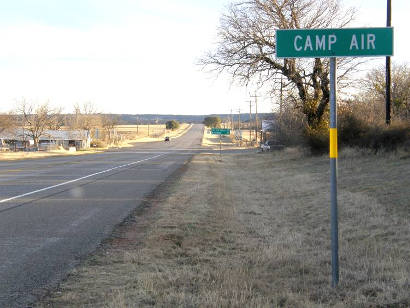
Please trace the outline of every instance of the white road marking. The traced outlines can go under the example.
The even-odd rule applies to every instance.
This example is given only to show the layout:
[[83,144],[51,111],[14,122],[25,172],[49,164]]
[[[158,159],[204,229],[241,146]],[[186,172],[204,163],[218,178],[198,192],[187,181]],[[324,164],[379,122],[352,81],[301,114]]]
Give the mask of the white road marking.
[[33,191],[19,195],[11,197],[6,199],[0,200],[0,204],[27,196],[40,192],[48,190],[65,185],[80,181],[84,179],[92,177],[101,174],[105,173],[121,168],[141,163],[142,162],[157,158],[158,157],[165,155],[163,154],[159,154],[161,155],[156,155],[145,159],[130,163],[115,167],[91,174],[75,179],[61,183],[47,187]]

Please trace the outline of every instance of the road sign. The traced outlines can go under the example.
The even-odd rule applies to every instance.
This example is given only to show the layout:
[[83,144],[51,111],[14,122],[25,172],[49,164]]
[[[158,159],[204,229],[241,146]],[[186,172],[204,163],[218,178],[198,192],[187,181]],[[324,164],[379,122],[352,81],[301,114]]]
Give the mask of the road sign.
[[276,56],[279,58],[292,58],[309,57],[314,58],[327,57],[389,56],[393,55],[393,28],[389,27],[383,28],[356,28],[334,29],[304,29],[276,30]]
[[385,28],[361,28],[339,29],[306,29],[276,30],[276,56],[279,58],[313,58],[330,57],[330,120],[329,124],[330,142],[330,152],[329,150],[330,164],[331,218],[331,245],[332,255],[331,259],[332,269],[332,286],[336,287],[339,281],[338,222],[337,189],[337,134],[336,73],[336,57],[392,56],[393,54],[393,28],[387,27]]
[[212,128],[211,130],[211,134],[218,135],[229,135],[230,133],[230,129],[218,128]]

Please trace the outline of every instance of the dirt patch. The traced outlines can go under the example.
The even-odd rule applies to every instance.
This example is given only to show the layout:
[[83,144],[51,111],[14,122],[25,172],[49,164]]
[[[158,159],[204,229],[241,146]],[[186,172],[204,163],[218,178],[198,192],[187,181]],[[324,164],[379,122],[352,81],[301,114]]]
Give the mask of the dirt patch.
[[337,289],[330,288],[330,248],[328,177],[329,162],[327,157],[304,157],[298,151],[288,151],[265,155],[245,154],[226,154],[223,161],[212,155],[197,155],[182,175],[166,183],[117,229],[112,238],[103,243],[102,247],[81,266],[77,268],[59,288],[36,306],[41,307],[175,307],[408,307],[410,282],[409,207],[410,166],[398,156],[351,155],[341,158],[339,167],[340,249],[341,281]]

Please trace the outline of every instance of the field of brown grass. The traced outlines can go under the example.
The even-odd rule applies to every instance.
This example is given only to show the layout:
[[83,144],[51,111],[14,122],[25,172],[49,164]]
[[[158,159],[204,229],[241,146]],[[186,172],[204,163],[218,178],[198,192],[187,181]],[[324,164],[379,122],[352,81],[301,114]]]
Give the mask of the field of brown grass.
[[346,150],[339,161],[340,277],[340,286],[334,290],[330,286],[329,162],[327,157],[306,157],[299,150],[289,149],[282,152],[262,154],[224,154],[222,161],[215,155],[197,155],[183,172],[164,184],[114,232],[113,237],[105,242],[98,251],[72,273],[58,288],[35,306],[40,307],[304,307],[410,307],[410,301],[410,189],[410,158],[409,154],[372,155]]
[[34,159],[59,156],[76,155],[92,154],[96,153],[101,152],[100,150],[92,149],[77,151],[70,151],[62,149],[62,150],[43,151],[33,152],[0,152],[0,161],[22,160],[29,159]]
[[119,135],[123,136],[125,140],[132,142],[142,142],[159,141],[157,140],[163,138],[166,136],[173,137],[177,137],[186,131],[191,125],[186,123],[181,123],[179,128],[175,130],[170,130],[166,128],[165,124],[145,125],[119,125],[115,127],[116,130]]

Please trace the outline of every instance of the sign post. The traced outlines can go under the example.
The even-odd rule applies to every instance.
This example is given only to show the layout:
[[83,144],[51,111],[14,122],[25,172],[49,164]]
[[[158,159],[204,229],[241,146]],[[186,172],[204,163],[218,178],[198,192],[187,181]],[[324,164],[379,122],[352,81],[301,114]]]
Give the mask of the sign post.
[[338,156],[337,135],[337,104],[336,95],[337,91],[336,78],[336,57],[393,56],[393,28],[389,27],[385,28],[361,28],[339,29],[310,29],[276,30],[276,54],[277,58],[311,58],[330,57],[330,120],[329,125],[330,189],[331,213],[331,247],[332,255],[331,259],[332,269],[332,287],[336,287],[339,281],[338,226],[337,183],[337,160]]
[[330,168],[331,212],[331,239],[332,261],[331,260],[332,268],[332,287],[337,287],[339,280],[339,269],[338,238],[338,218],[337,195],[337,159],[338,155],[337,136],[337,112],[336,95],[337,91],[336,80],[336,58],[332,57],[330,60],[330,115],[329,130],[330,136],[329,140],[330,146],[330,151],[329,155],[330,159]]
[[220,154],[220,158],[222,156],[221,145],[221,139],[222,135],[230,135],[230,129],[220,128],[212,128],[211,130],[211,134],[215,135],[219,135]]

